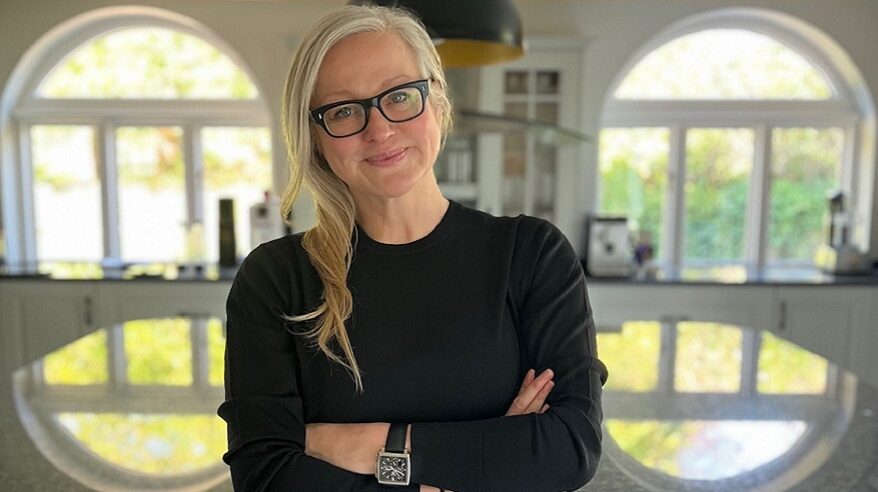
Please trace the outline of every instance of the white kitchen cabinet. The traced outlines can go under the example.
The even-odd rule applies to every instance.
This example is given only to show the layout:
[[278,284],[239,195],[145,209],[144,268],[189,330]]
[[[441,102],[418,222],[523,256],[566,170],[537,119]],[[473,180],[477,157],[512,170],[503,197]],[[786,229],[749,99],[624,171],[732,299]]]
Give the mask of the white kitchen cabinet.
[[825,357],[838,366],[851,370],[854,362],[860,363],[860,347],[854,347],[854,343],[860,341],[869,324],[870,308],[868,301],[873,289],[865,287],[821,286],[786,286],[775,288],[775,311],[770,329],[782,337],[812,352]]
[[693,321],[732,324],[757,330],[766,328],[771,320],[771,286],[707,285],[688,284],[674,285],[665,285],[642,283],[592,281],[588,288],[598,330],[616,330],[626,321]]
[[99,311],[101,320],[108,325],[131,320],[167,317],[216,317],[225,320],[225,302],[230,286],[230,282],[166,281],[138,281],[106,282],[97,286],[100,302]]
[[84,281],[13,280],[3,282],[0,310],[0,325],[2,329],[7,373],[69,343],[98,328],[96,286],[94,282]]
[[858,309],[858,317],[867,316],[862,322],[855,322],[852,328],[850,346],[850,370],[874,387],[878,387],[878,287],[870,289],[862,289],[866,292],[861,296],[865,302],[864,309]]

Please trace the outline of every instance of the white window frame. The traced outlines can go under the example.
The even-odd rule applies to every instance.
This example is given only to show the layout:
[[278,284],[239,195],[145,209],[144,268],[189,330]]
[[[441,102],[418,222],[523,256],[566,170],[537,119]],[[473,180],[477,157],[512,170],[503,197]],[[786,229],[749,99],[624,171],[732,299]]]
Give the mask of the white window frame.
[[[76,17],[50,31],[33,46],[16,69],[3,95],[0,122],[3,128],[1,149],[0,183],[4,227],[7,241],[7,261],[12,265],[28,265],[40,261],[37,256],[30,134],[33,125],[74,125],[91,126],[95,132],[95,158],[101,181],[103,237],[103,258],[121,260],[118,213],[118,192],[115,160],[116,128],[130,126],[172,126],[182,128],[183,154],[185,164],[186,224],[203,221],[201,129],[207,127],[271,127],[271,116],[259,83],[242,58],[224,41],[207,28],[188,18],[168,11],[147,7],[124,6],[99,9]],[[39,83],[71,52],[94,38],[112,31],[137,27],[154,27],[170,29],[200,38],[228,56],[258,89],[258,97],[248,100],[175,99],[171,100],[141,99],[47,99],[35,97]]]
[[[668,181],[662,218],[662,242],[665,246],[661,266],[670,276],[678,276],[683,266],[685,208],[683,188],[685,181],[686,133],[689,128],[748,128],[754,130],[754,153],[746,222],[744,266],[749,276],[762,274],[767,266],[768,201],[770,190],[771,136],[774,128],[841,128],[844,132],[844,145],[839,183],[847,198],[849,209],[855,211],[854,243],[865,251],[870,247],[872,204],[869,199],[872,195],[874,167],[874,152],[864,135],[874,127],[874,106],[864,81],[853,63],[833,41],[815,29],[788,15],[761,9],[736,8],[713,11],[691,17],[671,26],[642,47],[621,71],[610,88],[603,108],[601,128],[664,128],[669,130]],[[708,29],[743,29],[771,37],[797,52],[822,71],[832,88],[834,97],[828,100],[653,100],[615,99],[614,93],[626,76],[648,54],[676,38]],[[600,188],[593,207],[599,210]],[[777,266],[806,266],[785,262]]]

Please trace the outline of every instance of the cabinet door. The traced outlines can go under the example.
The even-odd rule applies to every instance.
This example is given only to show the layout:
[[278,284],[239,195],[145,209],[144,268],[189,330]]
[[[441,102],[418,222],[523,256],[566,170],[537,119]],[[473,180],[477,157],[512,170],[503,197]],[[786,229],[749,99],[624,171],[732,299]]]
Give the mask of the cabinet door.
[[34,281],[15,280],[5,283],[3,292],[2,321],[4,334],[10,345],[6,349],[15,365],[20,366],[38,359],[46,354],[71,342],[90,332],[96,328],[94,315],[96,307],[95,288],[93,282],[73,281],[54,281],[50,280]]
[[858,310],[864,312],[859,315],[864,317],[863,321],[856,324],[851,334],[850,370],[874,387],[878,387],[878,287],[864,289],[863,300],[870,309]]
[[707,286],[689,285],[658,285],[591,281],[588,288],[591,303],[595,313],[595,320],[599,330],[617,330],[625,321],[691,321],[724,323],[757,330],[765,329],[771,321],[771,288],[756,286],[749,287],[714,285]]
[[204,317],[213,316],[225,320],[225,303],[230,287],[230,282],[194,282],[176,281],[172,282],[156,281],[102,283],[99,287],[101,303],[99,318],[103,324],[107,325],[131,320],[166,317]]
[[826,358],[832,363],[844,368],[850,368],[853,335],[859,331],[867,321],[869,309],[867,296],[868,290],[863,288],[827,286],[823,287],[809,286],[781,287],[776,290],[776,321],[773,325],[774,331],[780,336],[806,349]]

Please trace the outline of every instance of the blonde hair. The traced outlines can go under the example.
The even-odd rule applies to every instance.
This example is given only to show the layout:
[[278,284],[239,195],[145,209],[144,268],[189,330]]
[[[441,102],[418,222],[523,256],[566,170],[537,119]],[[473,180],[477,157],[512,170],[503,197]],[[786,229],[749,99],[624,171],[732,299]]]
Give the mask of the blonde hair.
[[[287,320],[296,322],[315,321],[315,325],[304,333],[331,360],[341,365],[350,373],[358,392],[363,392],[362,376],[344,323],[351,315],[353,303],[347,280],[353,254],[352,235],[354,231],[356,213],[354,200],[345,183],[334,174],[316,146],[316,127],[310,124],[309,110],[319,70],[328,51],[341,40],[354,34],[369,32],[395,34],[411,48],[424,77],[431,81],[428,103],[432,104],[439,123],[443,145],[451,125],[451,106],[440,58],[423,25],[411,14],[401,9],[373,6],[347,6],[320,19],[303,38],[294,56],[284,91],[282,125],[289,158],[290,178],[281,201],[281,215],[288,216],[304,182],[312,194],[316,211],[316,225],[304,233],[303,246],[323,285],[322,303],[311,312],[288,316]],[[334,343],[342,350],[340,355],[331,347]]]

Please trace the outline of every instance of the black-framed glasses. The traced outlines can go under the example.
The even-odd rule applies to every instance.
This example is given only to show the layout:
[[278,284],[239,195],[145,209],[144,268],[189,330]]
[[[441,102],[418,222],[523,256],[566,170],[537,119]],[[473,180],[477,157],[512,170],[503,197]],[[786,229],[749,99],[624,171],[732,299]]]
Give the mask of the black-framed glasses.
[[388,121],[398,123],[412,120],[423,113],[426,99],[429,93],[429,79],[424,79],[403,84],[389,89],[373,97],[359,100],[348,100],[331,103],[317,108],[310,111],[312,120],[323,128],[330,136],[338,138],[346,137],[362,132],[368,124],[372,106],[376,107]]

